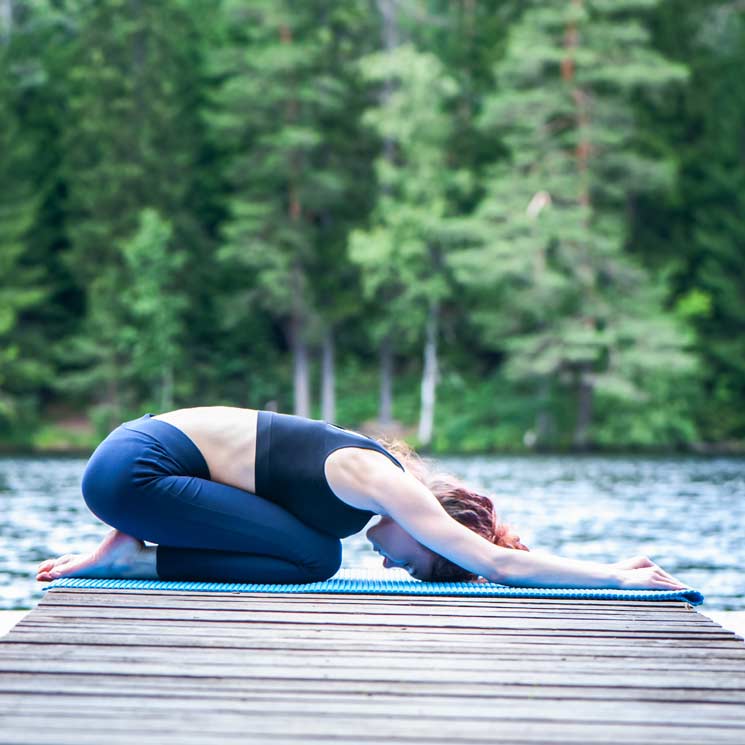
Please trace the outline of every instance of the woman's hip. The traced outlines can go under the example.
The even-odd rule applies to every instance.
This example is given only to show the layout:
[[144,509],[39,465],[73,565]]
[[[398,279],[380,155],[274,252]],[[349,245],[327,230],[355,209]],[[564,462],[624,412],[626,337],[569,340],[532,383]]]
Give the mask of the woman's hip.
[[97,514],[107,511],[107,506],[143,493],[153,481],[162,476],[183,475],[209,479],[209,470],[203,456],[193,441],[177,428],[166,422],[154,418],[148,413],[137,419],[122,423],[101,442],[90,457],[83,474],[81,486],[84,498],[90,509]]

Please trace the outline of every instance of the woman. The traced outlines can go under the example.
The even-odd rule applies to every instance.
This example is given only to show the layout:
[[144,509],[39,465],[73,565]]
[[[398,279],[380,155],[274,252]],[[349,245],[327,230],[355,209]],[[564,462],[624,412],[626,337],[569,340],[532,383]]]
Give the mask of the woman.
[[433,581],[484,580],[519,586],[598,587],[680,590],[684,585],[643,556],[610,565],[531,553],[497,518],[491,501],[449,474],[434,472],[402,441],[387,442],[388,450],[376,440],[327,422],[263,410],[216,406],[181,409],[124,422],[107,436],[91,455],[82,478],[82,493],[90,511],[115,528],[90,555],[69,554],[40,563],[36,580],[45,581],[67,576],[273,583],[319,582],[335,574],[341,563],[341,538],[360,531],[374,514],[382,517],[365,535],[388,567],[404,567],[414,578]]

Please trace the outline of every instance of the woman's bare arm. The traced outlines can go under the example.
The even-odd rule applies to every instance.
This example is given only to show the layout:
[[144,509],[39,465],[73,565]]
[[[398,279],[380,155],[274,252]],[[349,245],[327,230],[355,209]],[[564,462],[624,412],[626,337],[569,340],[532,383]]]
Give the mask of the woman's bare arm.
[[391,468],[381,466],[368,474],[367,485],[380,513],[389,516],[420,543],[462,567],[493,582],[507,585],[531,587],[657,589],[676,589],[686,587],[652,563],[639,568],[624,568],[618,565],[565,558],[545,553],[529,552],[497,546],[451,518],[430,490],[409,473],[404,473],[389,461]]

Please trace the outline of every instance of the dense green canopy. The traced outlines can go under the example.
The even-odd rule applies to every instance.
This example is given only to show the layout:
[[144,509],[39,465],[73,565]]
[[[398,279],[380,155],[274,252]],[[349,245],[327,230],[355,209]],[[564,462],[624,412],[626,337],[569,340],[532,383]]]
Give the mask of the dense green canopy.
[[414,445],[440,452],[530,448],[745,447],[745,6],[730,0],[305,0],[0,0],[0,445],[89,447],[124,418],[184,406],[220,404],[274,409],[405,435]]

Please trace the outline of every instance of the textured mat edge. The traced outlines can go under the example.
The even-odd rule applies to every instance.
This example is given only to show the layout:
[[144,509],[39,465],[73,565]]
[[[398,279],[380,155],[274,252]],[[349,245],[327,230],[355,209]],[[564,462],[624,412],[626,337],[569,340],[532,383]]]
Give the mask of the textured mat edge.
[[130,589],[176,591],[252,593],[279,593],[380,594],[461,596],[567,598],[584,599],[647,600],[652,601],[668,600],[685,601],[693,605],[701,605],[705,599],[701,592],[691,588],[680,591],[650,590],[620,590],[609,588],[538,588],[506,586],[493,583],[443,582],[425,582],[409,579],[405,572],[400,580],[390,576],[395,570],[388,570],[385,574],[370,570],[341,569],[334,577],[324,581],[302,584],[227,583],[221,582],[144,580],[140,579],[112,579],[62,578],[54,580],[45,586],[42,590],[73,588],[104,589]]

